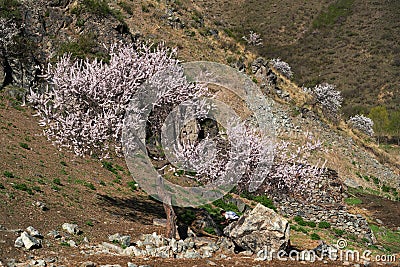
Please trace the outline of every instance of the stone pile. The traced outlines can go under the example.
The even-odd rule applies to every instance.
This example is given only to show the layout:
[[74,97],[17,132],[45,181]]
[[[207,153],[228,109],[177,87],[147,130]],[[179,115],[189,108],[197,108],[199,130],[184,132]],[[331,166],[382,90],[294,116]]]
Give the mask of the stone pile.
[[[213,254],[218,251],[233,252],[235,245],[226,238],[222,237],[217,240],[201,237],[189,237],[184,240],[179,240],[166,238],[154,232],[153,234],[143,234],[135,243],[131,244],[127,247],[121,244],[104,242],[101,244],[96,246],[86,247],[91,249],[81,251],[81,253],[90,255],[99,254],[108,254],[141,257],[181,258],[195,259],[202,258],[209,258],[213,257]],[[121,236],[118,234],[110,236],[109,240],[117,240],[113,237]]]

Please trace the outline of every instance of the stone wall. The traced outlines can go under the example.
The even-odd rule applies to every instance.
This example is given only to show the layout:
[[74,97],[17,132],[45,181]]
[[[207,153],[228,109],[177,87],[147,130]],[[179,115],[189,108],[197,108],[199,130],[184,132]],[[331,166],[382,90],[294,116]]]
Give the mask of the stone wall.
[[365,238],[372,244],[376,242],[376,240],[370,228],[366,219],[361,214],[352,214],[347,211],[346,207],[340,205],[324,206],[312,204],[308,205],[291,200],[292,201],[283,201],[276,203],[278,210],[281,214],[289,217],[300,216],[308,221],[312,221],[318,224],[319,222],[324,221],[329,222],[332,227],[343,230],[348,234],[352,234],[360,238]]

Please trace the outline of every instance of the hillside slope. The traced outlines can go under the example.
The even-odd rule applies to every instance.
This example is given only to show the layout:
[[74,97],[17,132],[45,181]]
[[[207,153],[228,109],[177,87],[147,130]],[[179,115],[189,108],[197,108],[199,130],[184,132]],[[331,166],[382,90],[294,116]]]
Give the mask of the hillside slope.
[[264,46],[257,48],[258,52],[270,58],[280,57],[291,65],[295,74],[295,81],[299,84],[308,86],[323,82],[327,82],[337,85],[342,92],[345,99],[344,108],[345,115],[353,115],[360,111],[367,112],[372,106],[380,104],[388,106],[391,110],[398,110],[400,103],[399,95],[400,81],[400,49],[399,45],[400,27],[400,5],[398,1],[350,0],[299,1],[222,1],[202,1],[201,5],[208,17],[213,20],[221,21],[224,29],[234,33],[238,41],[251,30],[260,33],[264,41]]

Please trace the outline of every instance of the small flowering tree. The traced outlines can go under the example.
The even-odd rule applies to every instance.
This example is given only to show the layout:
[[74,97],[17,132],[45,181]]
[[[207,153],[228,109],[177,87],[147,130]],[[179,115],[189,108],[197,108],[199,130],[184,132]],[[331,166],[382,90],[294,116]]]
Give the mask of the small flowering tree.
[[373,136],[374,134],[373,125],[374,125],[373,121],[369,118],[361,114],[362,115],[356,115],[352,117],[348,120],[348,124],[355,129],[356,129],[370,136]]
[[279,58],[275,58],[277,59],[271,59],[270,62],[273,68],[274,68],[287,78],[290,79],[293,77],[293,73],[289,64],[283,61]]
[[323,114],[330,119],[334,121],[338,121],[340,117],[340,110],[343,99],[341,95],[340,91],[336,90],[335,86],[327,83],[324,83],[317,85],[313,88],[303,88],[306,92],[310,93],[313,99],[312,106],[319,106],[322,110]]
[[[78,155],[97,155],[102,158],[107,157],[112,147],[119,155],[121,151],[121,140],[124,117],[128,111],[138,115],[129,119],[134,132],[141,127],[143,110],[150,108],[151,111],[146,119],[146,139],[160,140],[161,129],[169,114],[179,105],[194,98],[207,94],[207,90],[202,86],[189,83],[183,75],[183,69],[174,57],[177,51],[166,48],[162,45],[156,47],[140,42],[136,46],[117,43],[109,48],[110,59],[108,63],[97,60],[73,60],[70,55],[63,55],[55,65],[49,65],[46,78],[48,86],[37,91],[31,90],[28,99],[36,109],[45,133],[56,145],[73,151]],[[230,168],[232,162],[240,162],[240,170],[243,175],[239,183],[243,189],[256,189],[264,179],[256,180],[262,176],[266,176],[267,192],[274,190],[283,190],[306,196],[309,189],[318,184],[321,168],[311,166],[307,161],[310,153],[320,147],[320,143],[308,138],[306,143],[291,152],[289,144],[281,142],[277,147],[246,122],[233,121],[227,123],[228,127],[224,130],[229,137],[229,141],[225,139],[222,132],[214,138],[207,136],[202,140],[198,138],[192,142],[178,142],[174,149],[176,158],[182,162],[188,161],[195,172],[191,177],[202,183],[211,183],[228,182],[219,180]],[[167,235],[173,238],[175,230],[175,216],[171,202],[164,202],[164,208],[168,218]],[[268,165],[275,150],[276,154],[270,173],[265,173],[257,166]],[[151,82],[157,86],[158,90],[150,92],[150,88],[140,86],[147,82]],[[204,109],[194,110],[194,117],[205,118]],[[150,95],[155,101],[148,105],[144,99]],[[235,152],[228,157],[226,151],[233,147]],[[197,105],[187,105],[200,107],[208,105],[200,101]],[[156,158],[164,160],[161,153]]]
[[248,45],[253,46],[259,46],[263,44],[262,39],[258,33],[251,31],[250,32],[248,36],[243,36],[242,39],[246,41]]

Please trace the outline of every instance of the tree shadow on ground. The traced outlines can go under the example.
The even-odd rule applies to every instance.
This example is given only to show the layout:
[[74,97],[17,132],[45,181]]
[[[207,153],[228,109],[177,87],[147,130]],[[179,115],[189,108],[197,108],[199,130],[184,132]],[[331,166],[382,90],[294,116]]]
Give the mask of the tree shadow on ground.
[[108,212],[116,216],[125,218],[125,219],[150,225],[153,224],[153,218],[165,218],[165,214],[162,203],[155,200],[147,196],[133,196],[129,198],[113,197],[99,193],[98,197],[100,205]]

